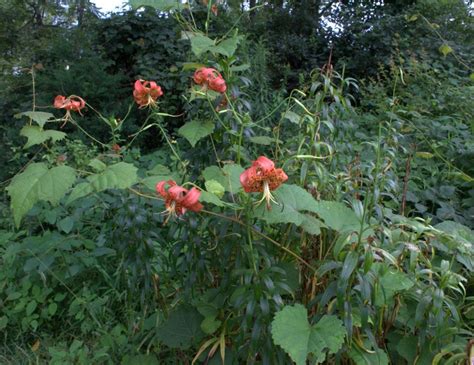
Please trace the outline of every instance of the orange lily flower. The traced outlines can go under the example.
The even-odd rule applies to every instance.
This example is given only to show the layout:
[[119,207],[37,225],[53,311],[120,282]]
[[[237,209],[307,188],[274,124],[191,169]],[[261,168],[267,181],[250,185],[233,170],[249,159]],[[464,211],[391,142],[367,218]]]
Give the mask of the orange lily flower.
[[275,168],[274,162],[264,156],[260,156],[257,160],[253,162],[251,167],[244,171],[240,176],[240,180],[245,192],[249,193],[256,192],[263,192],[263,197],[258,203],[259,205],[262,201],[266,200],[267,209],[271,209],[271,202],[278,204],[272,195],[271,191],[275,190],[289,178],[281,168]]
[[156,106],[156,100],[163,95],[161,87],[157,85],[155,81],[136,80],[134,87],[133,95],[136,103],[138,104],[140,108],[144,108],[148,106]]
[[54,102],[54,107],[58,109],[64,109],[69,112],[70,111],[75,111],[80,113],[80,110],[84,108],[85,106],[85,101],[81,97],[72,95],[66,98],[65,96],[59,95],[55,97]]
[[[199,200],[201,193],[198,189],[194,187],[190,190],[188,190],[176,184],[176,182],[172,180],[162,181],[157,183],[156,188],[157,193],[165,199],[165,205],[166,209],[165,212],[168,216],[165,221],[166,224],[170,217],[178,217],[184,214],[188,210],[195,212],[199,212],[203,207]],[[168,185],[169,189],[165,189],[166,185]]]
[[212,68],[200,68],[195,71],[193,78],[194,82],[199,85],[202,85],[204,89],[208,88],[212,90],[220,93],[224,93],[227,88],[225,80],[222,76],[216,69]]
[[57,109],[65,109],[66,113],[62,119],[64,122],[60,128],[63,128],[66,123],[71,119],[71,111],[77,112],[82,115],[81,111],[85,106],[85,100],[78,96],[72,95],[66,98],[66,97],[61,95],[57,95],[54,100],[53,106]]

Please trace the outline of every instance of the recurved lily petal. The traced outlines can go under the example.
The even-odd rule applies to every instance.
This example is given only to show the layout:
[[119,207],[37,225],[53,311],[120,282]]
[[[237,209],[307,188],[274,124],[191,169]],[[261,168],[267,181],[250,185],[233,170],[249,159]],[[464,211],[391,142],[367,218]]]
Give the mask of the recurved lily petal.
[[197,212],[204,208],[200,202],[199,204],[199,200],[201,193],[198,189],[193,187],[184,197],[181,203],[184,206],[188,209],[192,211]]
[[267,174],[271,173],[275,166],[273,161],[264,156],[260,156],[253,162],[252,166],[253,166],[260,170],[263,174]]
[[224,93],[226,91],[227,87],[225,81],[222,77],[217,77],[209,81],[209,87],[210,89],[220,93]]
[[59,109],[64,108],[64,104],[66,100],[66,97],[61,95],[57,95],[54,100],[54,104],[53,104],[56,109]]
[[166,185],[168,185],[171,187],[176,185],[176,182],[173,180],[164,180],[166,181],[161,181],[156,184],[156,190],[163,198],[167,198],[168,197],[168,193],[165,188]]
[[184,197],[188,191],[188,190],[180,186],[176,185],[169,188],[168,191],[169,197],[173,200],[180,203],[181,204]]
[[208,69],[206,68],[200,68],[196,70],[193,77],[193,81],[197,84],[200,85],[206,82],[208,77]]

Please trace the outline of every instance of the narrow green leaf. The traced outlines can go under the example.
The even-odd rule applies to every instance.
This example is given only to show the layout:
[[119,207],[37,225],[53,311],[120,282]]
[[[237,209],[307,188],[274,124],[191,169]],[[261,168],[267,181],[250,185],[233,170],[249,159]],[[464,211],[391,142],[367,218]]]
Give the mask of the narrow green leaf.
[[[388,365],[389,363],[388,358],[385,352],[378,348],[369,352],[353,345],[349,352],[349,357],[353,360],[356,365]],[[368,341],[365,341],[364,345],[369,346]]]
[[275,138],[270,137],[266,136],[254,136],[249,138],[250,142],[257,144],[264,145],[271,145],[275,143]]
[[239,72],[249,70],[251,66],[248,64],[243,64],[241,65],[235,66],[231,66],[230,69],[233,72]]

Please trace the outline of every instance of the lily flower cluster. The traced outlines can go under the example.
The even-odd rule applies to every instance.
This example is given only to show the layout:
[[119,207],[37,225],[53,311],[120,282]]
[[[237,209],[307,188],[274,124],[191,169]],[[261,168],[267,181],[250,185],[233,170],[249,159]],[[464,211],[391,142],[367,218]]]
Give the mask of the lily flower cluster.
[[[274,162],[264,156],[260,156],[257,160],[253,162],[251,167],[244,171],[240,176],[240,182],[246,193],[263,193],[262,198],[256,203],[259,204],[266,200],[266,208],[271,210],[271,202],[278,204],[271,192],[275,190],[289,178],[281,168],[275,168]],[[178,185],[172,180],[158,182],[156,186],[156,190],[159,195],[164,198],[166,210],[164,212],[167,216],[165,223],[172,217],[178,217],[184,214],[188,210],[195,212],[199,212],[203,209],[203,205],[199,201],[201,193],[195,186],[190,191]],[[168,184],[169,188],[165,189]]]
[[[163,94],[162,88],[154,81],[149,81],[140,79],[135,81],[134,85],[133,96],[135,101],[139,106],[139,108],[144,108],[150,106],[155,107],[158,100]],[[226,82],[220,73],[215,68],[198,68],[194,74],[193,79],[196,84],[201,85],[205,90],[209,89],[223,94],[227,88]],[[81,97],[73,95],[66,97],[61,95],[57,95],[53,104],[56,109],[65,109],[66,113],[63,119],[67,121],[70,119],[70,112],[73,111],[78,112],[82,115],[80,111],[85,107],[86,103]]]
[[[150,106],[155,107],[158,98],[160,98],[163,94],[162,88],[154,81],[140,80],[135,80],[133,95],[135,101],[139,106],[139,108],[144,108]],[[193,77],[193,81],[197,84],[202,86],[203,90],[209,89],[223,94],[227,88],[226,82],[220,73],[215,68],[204,68],[204,67],[196,70]]]
[[[265,200],[267,209],[271,209],[271,203],[279,204],[271,193],[289,178],[281,168],[275,168],[274,162],[262,155],[252,163],[251,167],[245,170],[240,176],[241,185],[246,193],[263,193],[262,197],[256,204],[260,204]],[[167,216],[165,223],[172,217],[178,217],[189,211],[198,212],[202,210],[203,206],[199,201],[201,191],[194,187],[189,190],[179,185],[173,180],[159,181],[156,186],[157,193],[164,199],[166,208],[164,212]],[[133,96],[140,108],[151,106],[156,106],[157,99],[163,95],[162,89],[155,81],[135,80]],[[213,68],[199,68],[194,74],[193,79],[196,84],[202,85],[203,89],[209,89],[223,94],[227,88],[225,81],[219,72]],[[84,108],[86,103],[81,97],[72,95],[68,97],[57,95],[54,101],[54,108],[66,110],[65,121],[69,120],[71,111],[80,112]],[[111,148],[119,154],[120,146],[115,145]]]

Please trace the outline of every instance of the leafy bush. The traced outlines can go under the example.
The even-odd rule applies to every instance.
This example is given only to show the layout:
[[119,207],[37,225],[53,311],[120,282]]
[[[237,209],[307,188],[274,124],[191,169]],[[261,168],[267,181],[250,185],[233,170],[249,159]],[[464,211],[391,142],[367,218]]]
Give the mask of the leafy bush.
[[[267,364],[305,363],[406,364],[454,363],[466,360],[465,345],[472,336],[473,308],[474,235],[469,191],[472,187],[471,167],[463,163],[472,142],[470,84],[462,73],[440,65],[437,73],[429,62],[414,57],[380,70],[378,78],[360,84],[342,69],[337,71],[329,64],[299,78],[299,86],[286,95],[266,93],[267,77],[250,74],[253,67],[266,72],[265,43],[247,53],[250,41],[233,29],[225,33],[211,25],[216,12],[212,2],[181,10],[178,2],[158,2],[159,19],[151,10],[110,18],[101,36],[113,43],[114,66],[130,78],[147,79],[134,84],[133,96],[140,110],[120,119],[99,112],[87,95],[72,90],[55,105],[58,116],[34,109],[17,114],[18,132],[24,139],[16,162],[23,166],[8,183],[5,191],[11,206],[1,205],[0,258],[0,328],[3,336],[2,363],[47,362],[54,364],[260,363]],[[143,43],[158,41],[168,44],[166,52],[147,59],[135,29],[149,34]],[[163,143],[153,151],[135,147],[145,133]],[[183,40],[177,40],[175,24],[182,26]],[[155,23],[169,26],[165,32],[152,28]],[[138,63],[128,64],[130,52],[137,55]],[[174,129],[172,119],[179,117],[181,127]],[[127,49],[117,46],[132,40]],[[461,96],[465,105],[457,108]],[[40,86],[45,80],[33,78]]]

